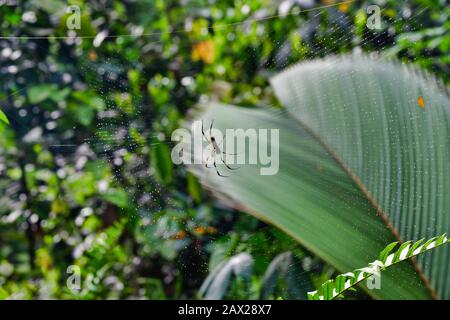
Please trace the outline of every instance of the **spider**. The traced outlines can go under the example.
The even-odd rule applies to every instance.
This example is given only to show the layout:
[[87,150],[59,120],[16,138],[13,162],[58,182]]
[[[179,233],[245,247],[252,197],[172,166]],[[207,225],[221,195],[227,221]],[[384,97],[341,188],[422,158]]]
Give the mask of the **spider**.
[[[216,157],[219,156],[222,163],[230,170],[236,170],[240,168],[234,168],[229,166],[225,161],[223,157],[223,155],[236,155],[234,154],[229,154],[222,151],[219,146],[214,136],[212,136],[212,132],[214,120],[212,120],[209,130],[209,134],[210,138],[208,139],[205,134],[203,124],[203,119],[202,122],[202,134],[206,141],[212,149],[210,155],[206,158],[205,165],[206,168],[210,168],[212,167],[208,166],[208,162],[211,158],[213,161],[213,165],[215,169],[218,176],[223,177],[229,177],[228,175],[224,175],[219,172],[216,162]],[[220,143],[220,145],[223,141],[223,138]]]

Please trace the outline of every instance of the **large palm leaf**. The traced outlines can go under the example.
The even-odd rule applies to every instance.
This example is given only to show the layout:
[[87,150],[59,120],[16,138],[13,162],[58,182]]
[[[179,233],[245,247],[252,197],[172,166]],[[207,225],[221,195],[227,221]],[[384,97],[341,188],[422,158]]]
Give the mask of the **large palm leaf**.
[[[194,167],[202,181],[220,196],[232,200],[233,204],[286,231],[312,251],[342,271],[355,268],[374,258],[385,245],[393,240],[414,239],[450,231],[450,155],[449,98],[440,90],[432,78],[397,63],[376,61],[363,57],[329,59],[298,65],[271,80],[276,93],[287,113],[256,109],[246,109],[218,104],[198,116],[206,121],[213,119],[219,128],[280,128],[280,172],[274,176],[260,176],[257,166],[243,166],[227,179],[217,177],[216,172]],[[430,255],[425,255],[417,262],[405,263],[383,275],[381,290],[369,290],[369,294],[377,298],[409,298],[450,297],[450,257],[448,248],[443,248]],[[425,105],[416,103],[419,97],[425,101]]]

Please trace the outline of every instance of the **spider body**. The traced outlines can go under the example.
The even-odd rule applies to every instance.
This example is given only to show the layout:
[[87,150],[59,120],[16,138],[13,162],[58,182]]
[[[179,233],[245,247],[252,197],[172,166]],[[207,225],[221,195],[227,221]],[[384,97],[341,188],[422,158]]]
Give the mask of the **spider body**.
[[220,148],[217,143],[214,137],[212,135],[210,139],[214,152],[215,151],[216,154],[220,154],[222,153]]
[[[206,168],[210,168],[208,165],[208,160],[212,160],[213,161],[213,165],[215,169],[218,176],[223,177],[228,177],[228,176],[221,174],[217,167],[216,158],[218,157],[222,164],[223,164],[230,170],[235,170],[239,168],[233,168],[228,165],[225,161],[223,157],[226,153],[222,151],[214,136],[210,135],[212,134],[213,124],[214,121],[212,121],[210,126],[209,133],[210,138],[208,139],[204,131],[203,124],[203,119],[202,121],[202,134],[206,141],[210,146],[212,150],[211,149],[211,154],[208,156],[205,162],[205,166]],[[224,139],[222,139],[221,144],[223,140]]]

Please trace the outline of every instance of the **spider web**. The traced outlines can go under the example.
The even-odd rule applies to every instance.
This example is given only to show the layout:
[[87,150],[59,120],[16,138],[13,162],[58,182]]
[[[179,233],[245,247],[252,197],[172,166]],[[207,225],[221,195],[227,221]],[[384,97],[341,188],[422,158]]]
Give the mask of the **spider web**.
[[[134,61],[124,62],[115,56],[100,61],[86,58],[81,69],[90,80],[89,88],[102,96],[106,105],[104,110],[100,111],[95,136],[85,138],[81,146],[76,146],[79,157],[102,158],[109,163],[113,173],[113,180],[107,183],[123,187],[136,208],[136,212],[129,213],[131,218],[135,218],[138,224],[143,226],[144,234],[149,237],[155,232],[164,239],[175,242],[177,248],[192,248],[190,241],[180,236],[178,228],[157,228],[155,214],[165,209],[174,212],[172,219],[187,229],[195,227],[196,221],[192,218],[185,220],[187,208],[182,205],[180,195],[154,180],[154,171],[148,161],[148,154],[161,143],[171,148],[173,144],[168,137],[144,120],[149,109],[145,101],[134,104],[140,98],[131,91],[126,75],[129,69],[146,64],[142,57]],[[251,47],[246,49],[242,65],[256,66],[259,75],[267,80],[271,75],[299,61],[306,61],[338,53],[342,43],[346,43],[348,48],[353,47],[352,43],[356,33],[353,17],[349,16],[342,8],[334,7],[325,8],[302,13],[302,4],[309,1],[298,1],[299,5],[291,6],[288,14],[278,15],[272,19],[258,20],[259,12],[254,14],[255,19],[220,28],[220,32],[226,32],[231,45],[237,33],[249,34],[256,30],[256,34],[260,37]],[[392,30],[388,28],[381,32],[368,30],[365,37],[353,51],[360,52],[368,49],[374,57],[380,55],[388,48],[385,39]],[[276,19],[294,18],[291,16],[299,17],[293,34],[307,44],[307,50],[299,43],[297,47],[292,39],[279,39],[271,24]],[[403,20],[407,21],[406,27],[411,27],[410,31],[420,27],[420,18],[426,11],[426,6],[401,18],[384,18],[383,24],[394,25]],[[111,97],[112,92],[120,91],[124,99],[132,100],[133,116],[116,117],[120,111]],[[182,76],[182,85],[188,91],[195,87],[195,73]],[[149,71],[140,69],[140,81],[143,86],[156,76]],[[313,272],[322,263],[317,261],[309,265],[303,261],[301,267],[305,273]],[[147,36],[146,46],[157,46],[160,42],[158,34]],[[143,147],[148,149],[134,160],[128,162],[124,159]],[[204,93],[198,96],[198,102],[204,103],[218,98]],[[262,85],[252,88],[255,94],[263,99],[266,89]],[[233,98],[235,104],[246,104],[247,98],[244,94]],[[265,50],[265,43],[270,43],[272,47],[266,57],[261,58],[261,52]],[[193,267],[207,269],[208,264],[200,265],[183,266],[188,270]],[[169,120],[163,117],[158,125],[161,127],[168,126]],[[131,134],[130,128],[138,132],[144,143]],[[327,21],[327,31],[321,30],[323,21]],[[211,239],[219,239],[223,234],[210,235]],[[160,84],[164,85],[169,79],[162,77]],[[151,188],[145,186],[144,181],[151,181]],[[217,69],[223,71],[223,66],[218,65]],[[179,50],[190,50],[181,46]],[[288,268],[294,268],[297,264],[293,264]],[[303,273],[295,276],[301,278]]]

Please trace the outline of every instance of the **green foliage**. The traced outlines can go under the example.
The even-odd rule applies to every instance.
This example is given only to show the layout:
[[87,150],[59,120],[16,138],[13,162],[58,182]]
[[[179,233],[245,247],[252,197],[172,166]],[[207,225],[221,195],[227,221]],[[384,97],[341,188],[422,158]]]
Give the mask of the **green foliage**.
[[45,84],[41,85],[37,85],[27,89],[27,93],[30,104],[37,104],[42,102],[48,99],[51,99],[55,101],[55,98],[59,92],[59,90],[56,84]]
[[281,295],[288,299],[306,299],[306,293],[312,285],[310,280],[301,266],[301,261],[293,256],[292,252],[288,251],[277,255],[269,264],[262,278],[259,277],[254,274],[254,259],[249,253],[242,252],[233,256],[228,259],[221,262],[209,273],[199,290],[199,294],[201,298],[215,300],[227,297],[233,297],[243,299],[255,298],[262,299],[273,299]]
[[240,278],[249,283],[253,268],[253,259],[248,253],[240,253],[221,263],[211,272],[205,280],[198,293],[206,299],[216,300],[224,297],[232,279],[232,277]]
[[[171,133],[187,118],[198,101],[221,101],[236,105],[279,104],[268,82],[271,75],[298,61],[351,51],[378,52],[418,64],[449,82],[448,54],[449,33],[444,33],[450,8],[437,1],[384,1],[382,30],[372,31],[365,27],[367,1],[356,2],[345,8],[338,7],[270,18],[281,13],[282,6],[272,1],[189,1],[181,7],[178,0],[112,1],[75,1],[81,8],[81,28],[76,34],[85,38],[58,38],[72,35],[67,28],[67,0],[33,1],[8,2],[0,7],[1,37],[36,37],[40,39],[12,38],[0,41],[0,121],[11,125],[0,125],[0,299],[162,299],[195,298],[208,272],[237,253],[248,252],[254,261],[250,283],[230,282],[227,298],[258,298],[261,287],[268,298],[297,298],[310,289],[298,282],[303,291],[300,295],[284,263],[290,259],[294,265],[307,265],[310,260],[315,267],[305,268],[304,279],[319,285],[335,273],[336,258],[321,260],[324,254],[309,242],[301,243],[278,229],[235,209],[226,208],[182,166],[174,166],[169,159]],[[305,186],[311,200],[302,208],[333,223],[343,220],[347,210],[374,214],[369,207],[354,205],[360,198],[349,181],[321,148],[306,141],[307,133],[302,131],[298,147],[310,147],[322,156],[305,159],[310,173],[321,167],[336,174]],[[358,262],[373,259],[367,252],[375,252],[385,243],[395,239],[383,230],[376,239],[354,249],[358,260],[338,267],[352,270]],[[67,288],[68,268],[71,264],[80,266],[83,286],[78,292]],[[324,209],[312,202],[337,192],[342,196],[333,203],[337,218],[324,216]],[[369,219],[369,224],[350,238],[356,243],[372,230],[381,230],[382,223]],[[444,185],[429,186],[441,200],[436,207],[444,208],[447,200],[438,196]],[[125,37],[109,37],[93,44],[98,34],[116,35],[133,34]],[[267,209],[276,213],[285,203],[271,204]],[[303,8],[299,2],[291,2],[290,13]],[[282,210],[276,226],[288,221]],[[274,258],[286,251],[292,251],[292,257]],[[331,182],[341,178],[342,183],[337,190]],[[394,286],[390,297],[402,296]],[[273,187],[267,191],[269,198],[276,193]],[[295,128],[291,139],[299,139]],[[424,91],[425,102],[429,106],[430,100]],[[256,17],[269,18],[255,22]],[[323,1],[313,1],[316,7]]]
[[[450,188],[448,184],[450,153],[446,146],[450,145],[449,118],[445,116],[450,100],[431,78],[392,62],[384,62],[361,57],[344,57],[315,61],[295,66],[271,79],[275,92],[289,115],[265,109],[250,110],[216,103],[198,116],[208,122],[217,119],[215,123],[218,129],[231,128],[280,128],[279,146],[281,163],[278,174],[271,176],[260,176],[260,166],[244,165],[225,181],[201,168],[193,168],[208,187],[231,198],[257,216],[276,225],[300,241],[303,245],[339,270],[344,270],[363,263],[382,248],[384,244],[395,239],[400,228],[402,239],[412,233],[416,237],[428,236],[429,231],[444,231],[449,229],[450,202],[433,196],[433,190],[426,186],[438,183],[445,194],[450,194]],[[385,276],[383,288],[367,294],[384,298],[405,297],[425,297],[435,293],[423,286],[413,267],[405,265],[402,270]],[[427,277],[431,278],[439,294],[444,294],[449,286],[445,258],[448,253],[448,247],[421,261]],[[434,109],[425,114],[416,99],[427,91],[427,110]],[[406,195],[417,204],[413,213],[408,205],[397,206]],[[429,157],[440,160],[441,168],[429,162]],[[425,186],[419,188],[414,185],[418,175]],[[396,285],[400,278],[406,284],[400,288]],[[403,95],[396,94],[399,87]],[[432,268],[427,261],[433,261]]]
[[159,142],[155,142],[152,146],[152,150],[151,157],[154,167],[157,179],[161,182],[167,184],[171,182],[173,175],[173,164],[171,160],[170,151],[167,145]]
[[[450,199],[434,198],[435,190],[431,185],[439,185],[443,195],[450,194],[448,179],[450,175],[450,136],[448,110],[450,98],[434,78],[411,65],[407,66],[390,61],[385,62],[363,57],[329,59],[296,66],[272,79],[275,92],[288,112],[321,141],[352,178],[391,231],[403,240],[429,237],[450,230]],[[446,248],[428,256],[420,257],[419,261],[424,273],[435,285],[435,290],[443,297],[447,297],[450,280],[442,271],[446,269],[445,256],[449,254],[450,248]],[[322,88],[320,95],[312,93],[318,85]],[[430,158],[437,160],[441,165],[430,162]],[[420,97],[425,101],[422,106],[419,102]],[[417,185],[418,178],[422,182]],[[408,202],[403,201],[407,196]]]
[[5,122],[3,123],[9,124],[9,120],[8,119],[4,113],[4,112],[0,110],[0,121]]
[[299,260],[290,252],[284,252],[275,257],[267,268],[263,278],[259,298],[262,299],[268,299],[277,296],[275,290],[281,279],[283,283],[282,287],[286,289],[283,295],[286,299],[306,299],[305,293],[311,285],[311,282],[308,276],[302,267]]
[[380,254],[379,259],[369,264],[368,267],[357,269],[351,272],[339,275],[333,280],[329,280],[322,284],[318,290],[310,292],[308,292],[308,300],[332,300],[338,297],[342,298],[345,291],[350,290],[359,283],[375,275],[380,276],[380,272],[394,265],[430,250],[445,245],[450,241],[445,234],[441,236],[432,238],[425,242],[425,238],[415,242],[408,241],[400,245],[395,252],[392,252],[394,248],[398,246],[398,242],[394,242],[388,245]]

